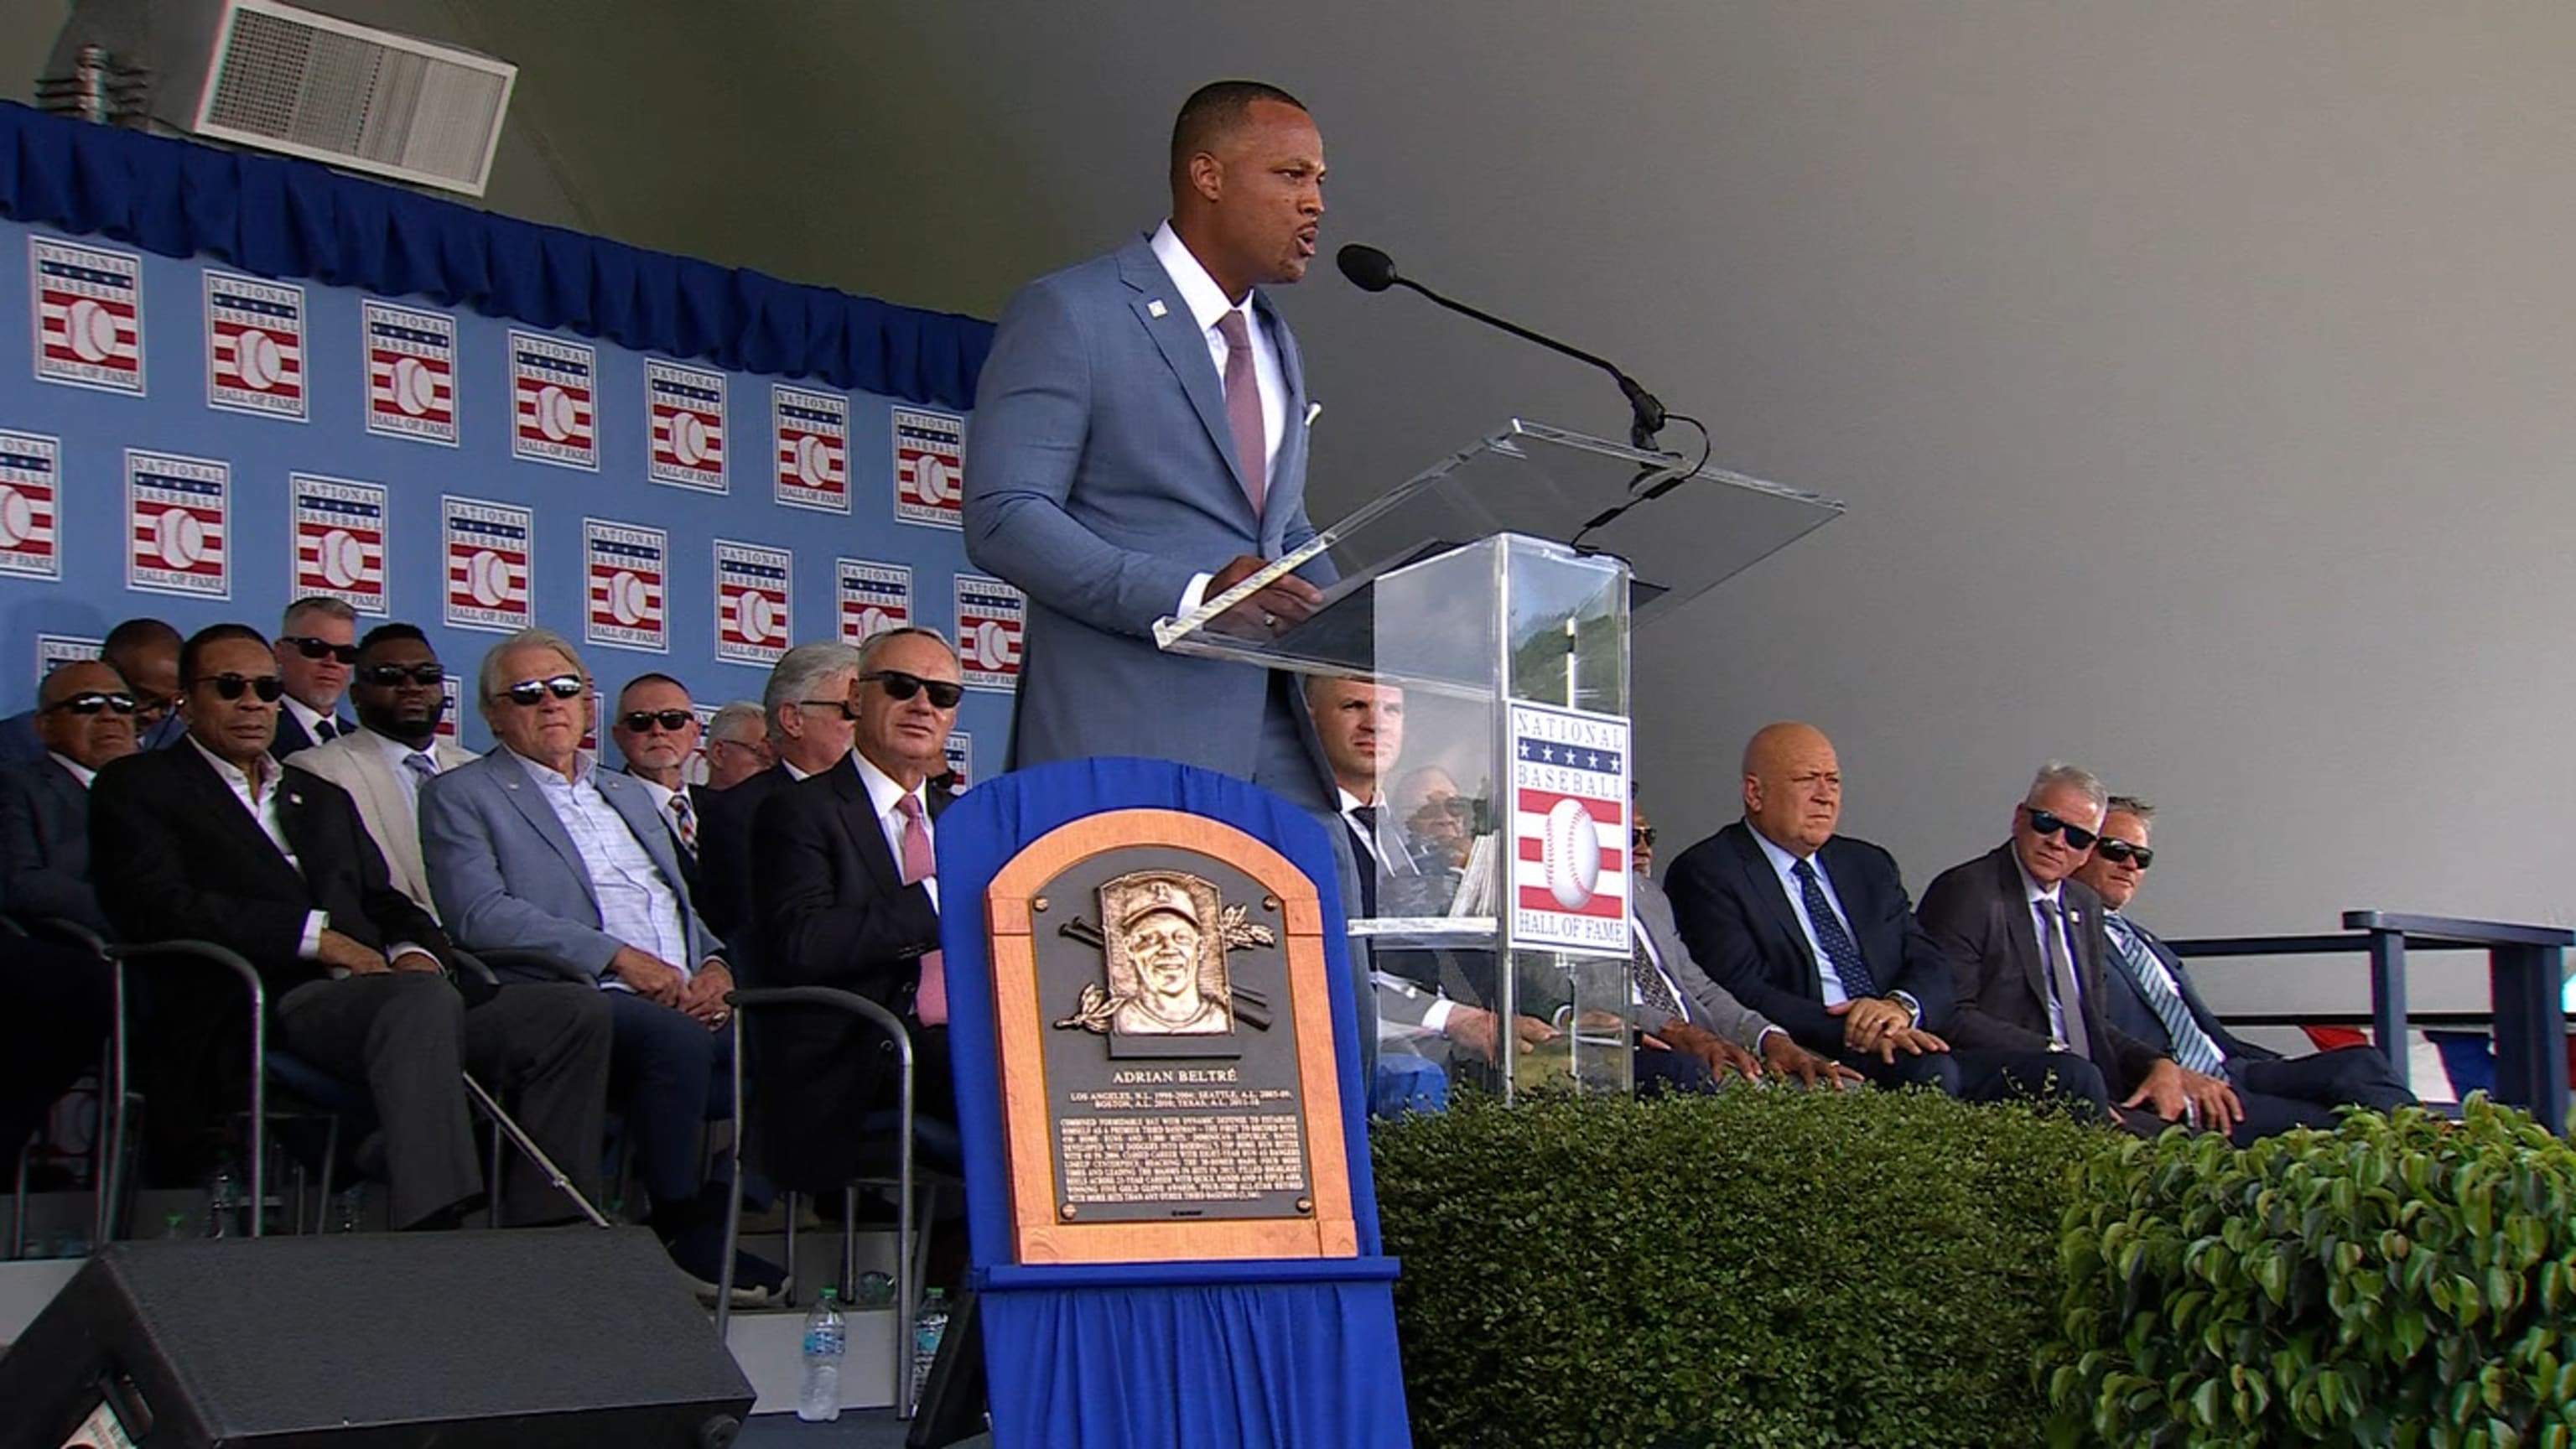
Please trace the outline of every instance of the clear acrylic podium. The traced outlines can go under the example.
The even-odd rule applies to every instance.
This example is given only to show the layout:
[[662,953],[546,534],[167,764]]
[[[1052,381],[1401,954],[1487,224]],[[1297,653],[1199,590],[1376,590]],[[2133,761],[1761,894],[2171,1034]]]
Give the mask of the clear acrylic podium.
[[[1377,914],[1349,923],[1370,944],[1375,970],[1415,1005],[1382,1011],[1381,1053],[1417,1053],[1508,1098],[1525,1091],[1627,1091],[1632,1083],[1629,1017],[1630,634],[1842,513],[1833,500],[1670,456],[1517,420],[1389,491],[1193,613],[1156,624],[1160,648],[1314,675],[1359,678],[1403,690],[1402,746],[1381,767],[1376,861]],[[1243,602],[1291,570],[1324,587],[1325,605],[1306,621],[1268,626]],[[1428,1026],[1405,1020],[1441,999]],[[1544,1035],[1521,1053],[1495,1043]]]

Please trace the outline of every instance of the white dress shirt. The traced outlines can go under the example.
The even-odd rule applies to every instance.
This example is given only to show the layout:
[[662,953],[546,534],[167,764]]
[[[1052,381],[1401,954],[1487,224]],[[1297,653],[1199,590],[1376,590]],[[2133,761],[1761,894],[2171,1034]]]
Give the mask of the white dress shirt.
[[[1793,872],[1799,858],[1748,825],[1747,829],[1774,870],[1808,944],[1820,980],[1824,1002],[1829,1008],[1849,1002],[1850,996],[1818,938],[1805,901],[1803,888]],[[1851,930],[1848,910],[1844,907],[1820,858],[1811,854],[1806,858],[1828,903],[1848,938],[1858,945],[1857,933]]]
[[80,764],[75,760],[59,752],[48,751],[48,757],[70,774],[83,789],[87,790],[94,781],[96,772]]
[[[1265,436],[1264,495],[1288,426],[1288,398],[1283,368],[1258,311],[1252,307],[1250,291],[1239,305],[1232,302],[1166,220],[1153,235],[1150,246],[1203,335],[1221,385],[1231,352],[1218,326],[1228,311],[1244,314],[1253,355],[1255,381],[1260,394]],[[1213,574],[1199,574],[1185,591],[1178,613],[1185,615],[1199,607]]]
[[[2061,931],[2065,930],[2061,883],[2043,889],[2033,880],[2016,855],[2015,866],[2025,888],[2028,915],[2034,930],[2033,942],[2039,951],[2043,978],[2048,981],[2047,1001],[2050,1030],[2053,1043],[2067,1045],[2065,1006],[2060,1000],[2054,975],[2050,969],[2046,946],[2049,918],[2042,908],[2043,901],[2056,909]],[[2066,946],[2070,963],[2076,960],[2072,939],[2068,936]],[[2080,993],[2081,987],[2071,979],[2067,986]]]
[[[680,898],[622,815],[604,796],[595,780],[596,758],[587,751],[577,753],[573,778],[513,752],[554,811],[581,856],[592,883],[604,933],[679,970],[687,979],[700,965],[691,959]],[[600,983],[608,989],[632,990],[613,976],[603,976]]]
[[[191,733],[186,740],[216,772],[233,796],[241,803],[291,866],[301,874],[301,865],[282,828],[276,807],[277,786],[282,767],[263,752],[252,761],[259,773],[257,779],[207,749]],[[316,910],[308,912],[298,950],[300,959],[319,959],[321,936],[328,927],[328,912]]]
[[[325,735],[318,727],[326,716],[289,694],[281,694],[280,701],[281,707],[290,712],[303,728],[308,740],[317,743],[325,742]],[[339,721],[333,717],[331,721],[335,736],[339,728]]]
[[[848,756],[865,788],[880,829],[900,872],[904,856],[902,838],[905,823],[899,803],[908,796],[915,800],[920,810],[920,827],[935,851],[935,827],[929,813],[923,785],[907,791],[854,748]],[[936,909],[940,900],[936,873],[920,881]]]

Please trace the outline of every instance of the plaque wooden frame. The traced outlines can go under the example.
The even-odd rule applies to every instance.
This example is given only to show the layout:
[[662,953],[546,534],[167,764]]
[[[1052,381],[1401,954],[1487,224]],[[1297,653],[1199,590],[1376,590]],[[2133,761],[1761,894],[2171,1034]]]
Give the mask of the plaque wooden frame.
[[[1296,867],[1262,840],[1223,822],[1169,809],[1131,808],[1088,816],[1052,830],[1020,851],[990,882],[986,902],[999,1065],[1016,1262],[1042,1264],[1357,1257],[1358,1243],[1345,1150],[1321,905],[1314,884]],[[1071,866],[1106,851],[1139,845],[1161,845],[1215,857],[1244,872],[1280,902],[1281,941],[1292,998],[1287,1018],[1296,1033],[1304,1139],[1314,1211],[1303,1218],[1072,1223],[1057,1220],[1054,1143],[1049,1111],[1035,945],[1038,890]]]

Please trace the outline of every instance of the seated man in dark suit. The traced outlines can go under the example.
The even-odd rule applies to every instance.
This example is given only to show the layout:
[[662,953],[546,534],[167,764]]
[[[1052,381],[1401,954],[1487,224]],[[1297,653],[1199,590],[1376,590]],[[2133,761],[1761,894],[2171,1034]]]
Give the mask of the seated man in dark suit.
[[355,610],[345,601],[331,596],[309,596],[290,603],[282,615],[280,633],[273,650],[286,693],[281,700],[276,742],[271,747],[272,756],[282,762],[303,750],[354,732],[357,726],[339,712],[357,657]]
[[2093,888],[2105,908],[2098,913],[2107,1010],[2114,1024],[2189,1070],[2228,1081],[2244,1112],[2231,1134],[2240,1145],[2294,1126],[2334,1127],[2344,1105],[2388,1112],[2417,1100],[2396,1078],[2386,1057],[2371,1046],[2353,1046],[2291,1058],[2235,1037],[2201,997],[2184,965],[2154,934],[2125,914],[2156,854],[2149,840],[2155,809],[2134,796],[2111,795],[2093,855],[2076,871],[2076,879]]
[[[164,748],[185,731],[172,708],[180,637],[174,627],[158,619],[140,617],[119,623],[104,639],[100,659],[120,677],[124,691],[136,700],[135,728],[139,749]],[[0,719],[0,764],[41,758],[48,749],[39,732],[40,707]]]
[[[941,634],[905,627],[876,635],[862,648],[854,685],[855,745],[843,763],[771,793],[761,805],[751,836],[754,917],[763,926],[762,983],[769,986],[826,986],[847,989],[880,1003],[903,1020],[914,1046],[916,1110],[923,1117],[954,1122],[934,845],[935,822],[950,798],[932,779],[945,771],[944,750],[960,697],[961,665]],[[758,1126],[764,1166],[781,1184],[812,1193],[833,1192],[852,1175],[865,1137],[855,1129],[863,1114],[897,1105],[894,1043],[881,1031],[842,1013],[798,1011],[763,1024]]]
[[104,935],[111,931],[91,882],[88,790],[96,772],[110,762],[135,753],[135,702],[122,679],[103,660],[62,664],[40,686],[36,725],[45,754],[0,767],[0,908],[28,923],[50,918],[69,921]]
[[2232,1127],[2239,1110],[2227,1083],[2183,1068],[2114,1024],[2104,1007],[2099,896],[2072,875],[2091,853],[2108,795],[2090,771],[2053,762],[2042,769],[2013,813],[2010,838],[1990,853],[1947,870],[1929,886],[1918,913],[1924,927],[1955,963],[1957,1007],[1948,1032],[1963,1048],[2041,1054],[2060,1094],[2081,1099],[2105,1113],[2116,1099],[2122,1125],[2144,1132],[2191,1115],[2221,1131]]
[[[533,953],[543,964],[504,969],[576,981],[605,998],[615,1024],[611,1082],[651,1206],[651,1222],[675,1262],[709,1294],[720,1279],[724,1194],[707,1183],[699,1145],[705,1121],[730,1110],[732,1042],[725,999],[734,986],[723,948],[694,909],[673,834],[639,780],[603,769],[580,744],[591,709],[589,676],[570,641],[541,627],[512,634],[487,652],[478,675],[480,709],[496,740],[492,752],[423,783],[418,800],[424,863],[440,918],[468,950]],[[738,1295],[760,1303],[784,1280],[777,1267],[745,1254],[735,1264]]]
[[1916,924],[1895,860],[1877,845],[1836,834],[1841,798],[1839,763],[1829,739],[1809,725],[1785,722],[1766,726],[1746,744],[1742,768],[1743,819],[1684,851],[1667,870],[1667,888],[1682,938],[1705,971],[1732,995],[1788,1032],[1795,1041],[1885,1086],[1921,1084],[1977,1100],[2000,1093],[2013,1062],[1997,1056],[1958,1057],[1944,1039],[1953,996],[1952,967]]
[[53,1104],[84,1074],[99,1064],[114,1010],[112,976],[107,964],[85,949],[41,939],[0,936],[0,1160],[15,1162],[22,1147],[42,1125]]
[[758,934],[750,931],[752,888],[752,825],[761,805],[771,794],[804,779],[829,771],[851,751],[854,719],[849,706],[861,651],[843,642],[827,641],[796,646],[780,657],[765,686],[762,707],[775,763],[707,801],[701,824],[702,913],[716,934],[732,941]]
[[[270,754],[283,686],[269,644],[247,625],[220,624],[199,632],[183,648],[179,673],[189,733],[182,745],[120,759],[98,774],[90,804],[98,857],[116,863],[97,880],[108,918],[129,942],[188,937],[227,946],[251,961],[266,985],[276,1042],[325,1071],[366,1085],[383,1128],[395,1227],[451,1226],[486,1196],[461,1070],[475,1070],[496,1090],[517,1090],[520,1122],[584,1191],[593,1189],[609,1053],[609,1015],[589,992],[554,986],[511,987],[470,1010],[447,975],[449,942],[434,920],[391,886],[386,867],[345,792],[310,776],[288,784]],[[220,1069],[242,1019],[240,986],[230,974],[202,968],[155,977],[153,1024],[135,1058],[148,1098],[147,1123],[173,1116],[220,1122],[238,1075]],[[506,1194],[515,1222],[568,1221],[574,1207],[523,1161]]]
[[776,765],[776,760],[769,743],[760,704],[749,700],[734,700],[716,710],[708,720],[705,735],[705,752],[708,764],[706,792],[721,793]]

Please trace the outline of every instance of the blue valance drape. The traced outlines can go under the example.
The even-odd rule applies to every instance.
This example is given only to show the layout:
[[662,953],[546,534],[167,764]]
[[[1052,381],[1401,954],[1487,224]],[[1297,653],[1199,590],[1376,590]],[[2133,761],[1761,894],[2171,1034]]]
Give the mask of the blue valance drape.
[[313,163],[226,150],[50,116],[0,102],[0,215],[77,234],[103,236],[176,258],[209,254],[255,274],[428,298],[541,327],[566,329],[644,352],[711,360],[727,369],[823,379],[838,387],[956,409],[967,409],[994,329],[980,319],[923,311],[632,247],[339,174]]

